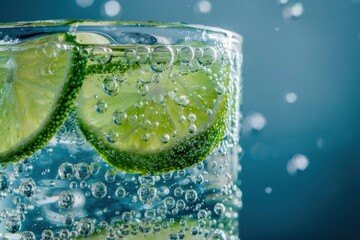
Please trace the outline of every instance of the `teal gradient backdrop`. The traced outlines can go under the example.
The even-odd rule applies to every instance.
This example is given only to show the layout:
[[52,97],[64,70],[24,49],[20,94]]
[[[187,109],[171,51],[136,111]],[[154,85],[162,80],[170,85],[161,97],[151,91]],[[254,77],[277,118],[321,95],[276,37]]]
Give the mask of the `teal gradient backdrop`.
[[[197,23],[225,28],[240,33],[244,38],[244,64],[243,68],[244,90],[243,106],[244,126],[241,138],[241,144],[244,150],[241,173],[243,197],[243,209],[241,213],[241,236],[243,240],[268,239],[284,240],[293,239],[360,239],[360,36],[360,0],[301,0],[297,1],[273,0],[211,0],[203,2],[186,0],[118,0],[121,7],[120,12],[113,17],[107,16],[104,6],[105,0],[95,0],[91,6],[84,8],[79,6],[82,0],[17,0],[9,1],[1,0],[0,22],[52,19],[110,19]],[[295,19],[285,17],[291,9]]]

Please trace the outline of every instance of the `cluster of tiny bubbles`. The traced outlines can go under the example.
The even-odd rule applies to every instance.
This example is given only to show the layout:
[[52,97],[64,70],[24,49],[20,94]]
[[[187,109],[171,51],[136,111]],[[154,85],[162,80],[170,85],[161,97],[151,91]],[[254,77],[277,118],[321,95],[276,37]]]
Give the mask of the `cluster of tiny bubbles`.
[[92,190],[92,195],[96,198],[100,199],[104,198],[107,194],[107,186],[102,182],[98,182],[93,184],[92,183],[91,192]]
[[73,207],[75,202],[75,198],[73,194],[72,193],[67,191],[64,191],[60,193],[58,203],[61,208],[68,209]]
[[33,196],[35,192],[36,188],[36,185],[34,180],[30,178],[31,179],[26,179],[20,184],[19,191],[21,195],[27,198],[29,198]]

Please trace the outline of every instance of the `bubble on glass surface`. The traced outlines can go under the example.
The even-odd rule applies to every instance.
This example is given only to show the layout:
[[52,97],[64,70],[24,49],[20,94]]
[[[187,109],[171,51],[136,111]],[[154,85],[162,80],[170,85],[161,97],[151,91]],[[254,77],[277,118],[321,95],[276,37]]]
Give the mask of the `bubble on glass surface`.
[[115,0],[111,0],[106,2],[105,1],[104,8],[104,13],[109,17],[113,17],[118,16],[121,10],[121,6],[119,2]]
[[92,195],[96,198],[101,199],[105,197],[107,193],[107,186],[102,182],[98,182],[94,184],[93,184],[91,189]]
[[28,179],[21,183],[19,189],[20,194],[25,197],[28,198],[32,197],[34,194],[36,189],[36,185],[34,180],[32,179]]
[[8,216],[5,222],[5,229],[10,233],[15,233],[19,231],[21,227],[21,223],[20,219],[16,216]]
[[140,187],[137,192],[139,200],[144,204],[151,204],[156,198],[157,194],[157,190],[156,188],[151,186],[147,186],[145,185]]
[[272,193],[273,189],[270,187],[266,187],[265,189],[265,193],[270,194]]
[[44,240],[53,240],[54,236],[54,234],[52,230],[47,229],[43,231],[41,235],[41,239]]
[[115,191],[115,196],[119,198],[124,198],[126,195],[126,190],[122,187],[118,187]]
[[20,239],[21,240],[36,240],[36,237],[34,233],[30,231],[24,231],[21,236]]
[[87,218],[83,218],[85,219],[81,219],[78,225],[78,229],[77,227],[78,233],[79,235],[84,237],[88,237],[94,233],[94,223],[91,219]]
[[308,159],[305,155],[300,154],[296,154],[288,161],[287,166],[287,170],[290,175],[293,175],[297,173],[297,171],[303,171],[307,168],[309,164],[309,160]]
[[286,102],[291,104],[296,102],[298,97],[297,98],[297,94],[293,92],[290,92],[286,93],[284,98]]
[[61,208],[68,209],[73,207],[75,202],[75,198],[73,194],[72,193],[67,191],[62,191],[59,197],[58,203]]
[[6,191],[9,187],[10,183],[8,175],[4,172],[0,172],[0,191]]
[[298,2],[298,3],[291,4],[284,7],[282,12],[284,20],[293,20],[298,19],[303,15],[304,11],[305,11],[302,3]]
[[90,7],[92,4],[93,6],[94,0],[76,0],[76,4],[80,7],[85,8]]
[[247,132],[251,131],[252,130],[260,131],[265,127],[266,123],[267,122],[265,117],[260,113],[256,112],[252,112],[245,117],[244,126],[244,131]]
[[226,235],[223,230],[217,229],[211,234],[211,235],[209,239],[212,240],[224,240],[228,239],[226,237]]
[[196,2],[194,6],[194,12],[200,14],[206,14],[210,13],[212,9],[212,5],[210,1],[205,0],[201,0],[197,2]]

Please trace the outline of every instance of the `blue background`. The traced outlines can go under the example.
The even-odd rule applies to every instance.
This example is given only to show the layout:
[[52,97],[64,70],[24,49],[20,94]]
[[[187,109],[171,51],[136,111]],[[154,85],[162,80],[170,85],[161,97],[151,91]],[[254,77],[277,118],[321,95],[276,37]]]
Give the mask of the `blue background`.
[[[107,1],[95,0],[92,6],[82,8],[76,4],[75,0],[17,0],[9,1],[1,0],[0,21],[5,22],[25,20],[58,19],[100,19],[149,20],[167,22],[175,22],[180,21],[222,27],[242,34],[244,38],[244,64],[243,68],[244,88],[244,100],[242,110],[246,120],[241,139],[244,155],[242,159],[242,173],[243,209],[241,213],[241,236],[244,240],[267,239],[360,239],[360,130],[359,125],[360,107],[359,103],[360,83],[360,0],[308,0],[290,1],[285,5],[273,0],[209,0],[213,9],[207,13],[199,13],[193,10],[198,1],[182,0],[119,0],[121,11],[116,17],[109,17],[104,13],[103,4]],[[307,157],[309,164],[305,170],[290,175],[287,169],[287,163],[296,154],[301,154]],[[300,18],[293,20],[285,20],[282,11],[296,2],[301,2],[305,10]],[[249,129],[253,112],[261,114],[266,122],[264,128],[257,130]],[[285,95],[290,92],[296,93],[297,99],[292,105],[284,100]]]

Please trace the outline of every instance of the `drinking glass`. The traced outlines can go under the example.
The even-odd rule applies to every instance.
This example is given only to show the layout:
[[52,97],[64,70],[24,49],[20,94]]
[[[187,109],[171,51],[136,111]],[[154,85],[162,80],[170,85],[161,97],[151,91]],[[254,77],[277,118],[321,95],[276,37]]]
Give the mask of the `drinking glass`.
[[130,22],[122,21],[76,21],[63,20],[8,23],[0,24],[0,132],[2,137],[0,152],[0,239],[7,239],[197,239],[239,239],[238,220],[242,203],[238,180],[240,147],[239,140],[241,90],[242,38],[238,34],[218,28],[180,23]]

